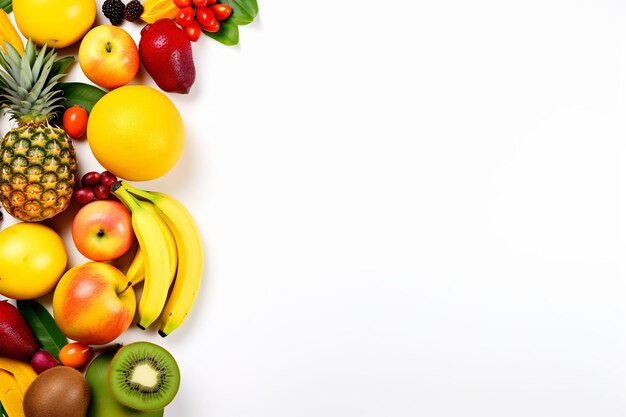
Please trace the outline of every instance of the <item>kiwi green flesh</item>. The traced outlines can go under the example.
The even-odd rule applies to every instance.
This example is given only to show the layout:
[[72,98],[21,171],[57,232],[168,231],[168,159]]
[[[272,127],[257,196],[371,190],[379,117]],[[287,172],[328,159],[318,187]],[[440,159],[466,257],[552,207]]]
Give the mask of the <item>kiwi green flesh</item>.
[[172,355],[165,349],[151,342],[135,342],[120,348],[111,361],[108,374],[110,391],[114,398],[123,405],[140,411],[149,411],[162,409],[173,400],[179,388],[180,382],[180,374],[178,366]]
[[108,367],[117,350],[114,349],[101,354],[94,359],[89,366],[86,372],[85,377],[90,386],[91,394],[91,400],[87,412],[86,417],[163,417],[164,413],[163,409],[156,411],[145,412],[126,407],[113,398],[108,387]]

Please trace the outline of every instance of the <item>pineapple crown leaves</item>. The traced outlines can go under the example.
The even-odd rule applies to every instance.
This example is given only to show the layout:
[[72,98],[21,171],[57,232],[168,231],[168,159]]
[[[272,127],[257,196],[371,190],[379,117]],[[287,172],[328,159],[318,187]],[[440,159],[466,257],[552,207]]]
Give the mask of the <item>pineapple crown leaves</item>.
[[59,79],[65,75],[64,70],[67,66],[61,65],[53,48],[48,49],[46,44],[39,51],[33,42],[29,38],[22,55],[9,43],[5,42],[5,50],[0,50],[0,106],[7,107],[12,119],[17,120],[19,124],[32,124],[47,123],[57,110],[61,110],[63,97],[62,92],[55,88]]

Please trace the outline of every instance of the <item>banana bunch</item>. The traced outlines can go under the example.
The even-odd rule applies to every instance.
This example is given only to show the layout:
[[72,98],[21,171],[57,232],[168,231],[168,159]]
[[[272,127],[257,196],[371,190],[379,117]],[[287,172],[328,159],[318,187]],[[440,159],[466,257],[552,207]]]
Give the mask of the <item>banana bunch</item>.
[[0,9],[0,47],[6,51],[5,41],[9,43],[18,51],[20,55],[24,52],[24,47],[23,42],[9,18],[8,14],[2,9]]
[[132,225],[139,244],[138,250],[126,274],[132,286],[144,280],[143,292],[138,305],[138,327],[145,329],[161,316],[160,335],[164,338],[181,325],[187,316],[196,298],[203,274],[204,255],[202,239],[195,221],[189,211],[176,199],[166,194],[138,189],[121,180],[111,186],[111,190],[132,213]]

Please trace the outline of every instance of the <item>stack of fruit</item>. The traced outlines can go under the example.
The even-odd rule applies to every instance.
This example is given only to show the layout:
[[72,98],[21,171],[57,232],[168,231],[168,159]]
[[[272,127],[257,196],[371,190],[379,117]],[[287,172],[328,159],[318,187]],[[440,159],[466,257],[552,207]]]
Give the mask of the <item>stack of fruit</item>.
[[[120,0],[106,0],[100,9],[113,25],[93,25],[99,10],[94,0],[13,0],[14,19],[25,43],[5,11],[0,9],[0,103],[13,120],[12,128],[0,139],[0,202],[14,223],[0,231],[0,294],[7,299],[0,301],[0,415],[33,417],[114,416],[161,416],[180,388],[180,374],[177,363],[166,349],[148,340],[114,345],[133,323],[153,335],[168,336],[184,323],[196,300],[203,276],[204,251],[201,234],[191,212],[175,197],[133,185],[128,182],[156,180],[166,175],[179,161],[186,143],[183,118],[167,93],[188,94],[196,77],[191,45],[202,33],[228,46],[238,43],[238,26],[250,23],[257,14],[256,0],[132,0],[125,4]],[[56,216],[69,218],[70,222],[54,222],[57,226],[70,223],[74,249],[90,261],[71,265],[61,231],[41,222]],[[80,169],[72,141],[85,138],[94,163],[103,169],[78,175]],[[79,42],[78,63],[89,83],[61,81],[77,58],[63,49]],[[145,22],[138,45],[121,26],[124,21]],[[159,88],[130,84],[144,70]]]

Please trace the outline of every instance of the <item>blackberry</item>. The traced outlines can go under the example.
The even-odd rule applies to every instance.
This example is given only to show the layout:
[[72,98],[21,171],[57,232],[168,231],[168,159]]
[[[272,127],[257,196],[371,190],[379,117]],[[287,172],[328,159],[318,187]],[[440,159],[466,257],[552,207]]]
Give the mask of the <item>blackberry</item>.
[[131,0],[126,6],[124,12],[124,17],[128,22],[133,22],[139,19],[142,14],[144,10],[142,5],[139,0]]
[[106,17],[110,20],[111,24],[116,26],[121,24],[124,18],[124,13],[125,7],[124,3],[120,0],[105,0],[102,6],[102,11],[105,17]]

